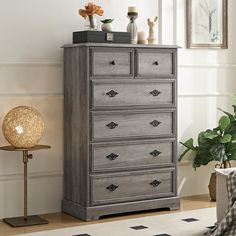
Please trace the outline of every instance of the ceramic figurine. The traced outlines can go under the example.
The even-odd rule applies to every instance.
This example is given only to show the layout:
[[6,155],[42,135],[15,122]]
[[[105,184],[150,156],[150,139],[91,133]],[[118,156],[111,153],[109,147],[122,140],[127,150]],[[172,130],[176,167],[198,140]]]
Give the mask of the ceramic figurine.
[[147,41],[148,39],[148,44],[155,44],[156,39],[155,36],[154,28],[155,24],[157,21],[158,17],[156,16],[153,22],[149,19],[151,18],[148,18],[147,23],[148,21],[149,31],[149,35]]

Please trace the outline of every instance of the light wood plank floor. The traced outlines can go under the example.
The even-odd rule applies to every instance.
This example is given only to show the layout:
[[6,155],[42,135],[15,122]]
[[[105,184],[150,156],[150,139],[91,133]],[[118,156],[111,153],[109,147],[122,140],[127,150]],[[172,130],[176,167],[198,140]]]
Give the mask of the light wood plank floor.
[[129,219],[147,216],[150,216],[164,214],[169,214],[171,213],[185,211],[198,209],[211,207],[215,207],[215,202],[211,202],[208,195],[200,195],[198,196],[183,197],[181,200],[181,206],[180,210],[174,211],[168,211],[164,210],[160,211],[160,210],[130,213],[126,214],[104,217],[98,221],[88,222],[84,222],[80,220],[70,216],[62,213],[58,213],[42,215],[42,217],[49,221],[49,225],[33,226],[27,227],[13,228],[4,223],[0,220],[0,236],[7,236],[20,234],[33,232],[40,231],[70,227],[88,224],[100,223],[105,222]]

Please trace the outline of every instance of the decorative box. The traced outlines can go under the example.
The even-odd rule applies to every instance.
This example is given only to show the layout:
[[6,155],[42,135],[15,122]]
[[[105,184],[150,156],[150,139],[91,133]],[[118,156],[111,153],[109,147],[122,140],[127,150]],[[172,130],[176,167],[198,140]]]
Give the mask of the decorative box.
[[118,43],[129,44],[131,41],[131,36],[129,32],[115,32],[97,31],[80,31],[76,32],[73,32],[73,42],[74,44],[79,43]]

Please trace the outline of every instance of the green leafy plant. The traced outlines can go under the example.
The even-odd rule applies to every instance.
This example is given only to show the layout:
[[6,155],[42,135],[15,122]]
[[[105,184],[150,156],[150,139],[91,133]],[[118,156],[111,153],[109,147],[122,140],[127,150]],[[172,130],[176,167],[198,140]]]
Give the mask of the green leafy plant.
[[203,165],[207,165],[210,161],[219,161],[222,168],[225,163],[230,163],[231,160],[236,160],[236,114],[235,116],[236,110],[236,96],[232,96],[233,105],[232,106],[234,110],[234,114],[221,110],[223,109],[217,108],[225,114],[219,119],[217,128],[212,129],[208,129],[205,131],[199,133],[197,141],[199,145],[194,146],[193,142],[193,138],[188,139],[186,142],[179,142],[186,148],[179,158],[180,162],[184,156],[190,151],[194,152],[193,164],[193,168],[201,167],[199,166]]
[[111,23],[115,20],[113,19],[105,19],[100,21],[103,23]]

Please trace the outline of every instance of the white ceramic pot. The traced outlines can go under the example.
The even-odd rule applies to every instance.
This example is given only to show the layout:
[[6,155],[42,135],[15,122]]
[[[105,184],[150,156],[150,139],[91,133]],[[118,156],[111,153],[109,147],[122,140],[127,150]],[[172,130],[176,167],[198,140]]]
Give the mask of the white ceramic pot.
[[106,31],[110,32],[113,31],[113,27],[112,23],[103,23],[101,27],[102,31]]

